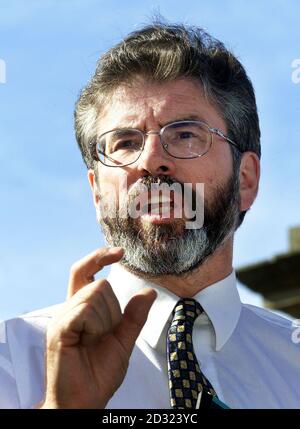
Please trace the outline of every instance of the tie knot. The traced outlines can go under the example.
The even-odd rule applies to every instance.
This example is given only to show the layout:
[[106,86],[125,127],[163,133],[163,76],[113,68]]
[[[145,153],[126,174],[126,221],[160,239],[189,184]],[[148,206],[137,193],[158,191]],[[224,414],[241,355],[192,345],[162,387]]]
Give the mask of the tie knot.
[[189,323],[193,325],[197,317],[203,312],[203,308],[201,306],[196,300],[190,298],[188,299],[182,299],[178,301],[173,311],[173,319],[172,323],[176,321],[182,321],[182,323]]

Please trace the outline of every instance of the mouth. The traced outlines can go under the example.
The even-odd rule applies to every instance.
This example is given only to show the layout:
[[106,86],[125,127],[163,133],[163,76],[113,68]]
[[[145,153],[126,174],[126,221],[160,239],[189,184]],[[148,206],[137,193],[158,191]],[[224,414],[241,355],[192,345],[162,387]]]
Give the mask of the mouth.
[[142,198],[146,197],[146,203],[145,199],[141,205],[141,217],[142,221],[154,223],[164,223],[169,222],[173,220],[175,216],[175,210],[178,205],[174,199],[174,195],[170,195],[170,193],[167,195],[163,193],[158,194],[151,192],[151,195],[142,196]]

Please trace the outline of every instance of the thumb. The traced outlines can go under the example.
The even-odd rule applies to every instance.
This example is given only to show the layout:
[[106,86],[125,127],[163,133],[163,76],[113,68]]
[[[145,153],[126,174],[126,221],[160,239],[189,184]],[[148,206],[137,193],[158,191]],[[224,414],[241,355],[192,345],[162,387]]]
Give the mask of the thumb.
[[122,320],[116,329],[114,333],[117,338],[120,342],[129,356],[131,355],[135,342],[141,331],[147,319],[149,311],[157,296],[156,290],[150,288],[142,289],[142,290],[132,297],[125,308]]

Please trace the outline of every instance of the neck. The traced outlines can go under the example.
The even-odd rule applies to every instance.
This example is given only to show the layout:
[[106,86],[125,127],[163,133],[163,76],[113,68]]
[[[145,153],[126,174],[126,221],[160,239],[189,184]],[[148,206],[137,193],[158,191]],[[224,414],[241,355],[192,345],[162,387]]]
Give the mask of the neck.
[[221,246],[216,250],[214,254],[207,258],[202,265],[191,272],[181,276],[175,275],[167,275],[154,277],[140,276],[146,279],[148,279],[162,287],[166,288],[176,295],[183,298],[192,297],[202,290],[211,285],[227,277],[232,271],[233,238],[230,238]]

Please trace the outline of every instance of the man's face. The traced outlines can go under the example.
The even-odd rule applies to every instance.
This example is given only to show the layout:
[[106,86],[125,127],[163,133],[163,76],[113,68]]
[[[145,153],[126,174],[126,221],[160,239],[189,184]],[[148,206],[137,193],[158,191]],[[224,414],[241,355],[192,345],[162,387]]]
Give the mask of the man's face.
[[[89,173],[99,220],[102,226],[107,242],[111,245],[124,247],[125,253],[122,263],[134,272],[147,274],[152,276],[166,274],[177,274],[185,273],[200,266],[233,232],[239,208],[238,175],[233,173],[232,155],[228,143],[216,136],[210,150],[204,156],[192,159],[177,159],[169,155],[162,147],[159,136],[151,134],[146,137],[144,149],[139,159],[131,165],[124,167],[107,167],[98,162],[98,183],[96,183],[93,173]],[[157,132],[164,126],[172,122],[189,119],[202,121],[226,133],[225,123],[216,110],[204,96],[200,84],[190,79],[181,79],[176,81],[160,84],[149,83],[141,81],[130,87],[120,87],[113,95],[102,113],[98,123],[98,135],[115,128],[133,128],[148,132]],[[204,223],[202,228],[186,229],[185,218],[179,219],[172,217],[172,209],[169,217],[150,216],[146,214],[133,219],[129,214],[125,217],[117,211],[112,214],[113,209],[128,208],[132,200],[131,197],[139,194],[140,185],[148,186],[149,191],[152,184],[156,183],[181,184],[183,189],[184,183],[192,184],[193,194],[195,202],[197,184],[204,184]],[[112,189],[117,197],[117,206],[112,197]]]

